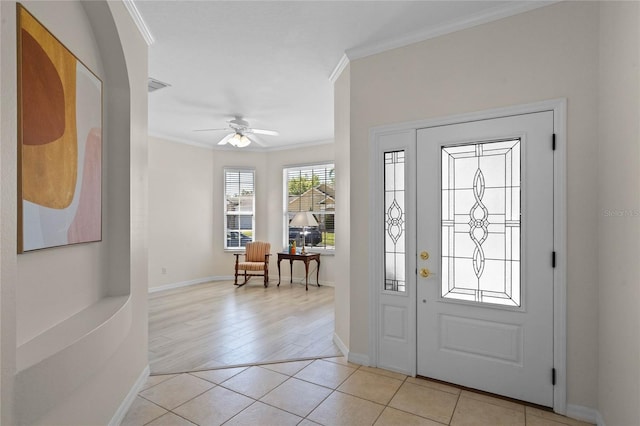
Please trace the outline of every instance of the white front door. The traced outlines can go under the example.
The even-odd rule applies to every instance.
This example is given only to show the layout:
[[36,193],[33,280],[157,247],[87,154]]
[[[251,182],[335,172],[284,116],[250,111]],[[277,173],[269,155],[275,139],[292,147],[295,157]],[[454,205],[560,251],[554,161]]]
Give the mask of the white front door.
[[553,361],[554,282],[552,265],[554,236],[554,157],[552,148],[553,112],[549,111],[430,128],[418,130],[416,155],[417,191],[417,374],[550,407],[554,405],[552,377]]

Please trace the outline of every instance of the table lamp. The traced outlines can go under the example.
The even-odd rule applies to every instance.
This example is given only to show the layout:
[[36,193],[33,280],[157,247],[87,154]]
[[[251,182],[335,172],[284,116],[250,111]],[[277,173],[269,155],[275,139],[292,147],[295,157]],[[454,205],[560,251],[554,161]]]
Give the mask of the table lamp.
[[301,253],[304,254],[306,253],[305,247],[306,245],[306,227],[311,226],[318,226],[318,223],[315,218],[311,212],[298,212],[293,218],[289,224],[290,227],[303,227],[303,241]]

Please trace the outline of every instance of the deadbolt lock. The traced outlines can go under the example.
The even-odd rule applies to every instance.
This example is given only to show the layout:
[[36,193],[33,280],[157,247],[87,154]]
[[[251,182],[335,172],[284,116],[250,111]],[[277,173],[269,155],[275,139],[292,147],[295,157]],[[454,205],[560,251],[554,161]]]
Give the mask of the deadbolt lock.
[[421,267],[420,272],[421,277],[426,278],[428,278],[430,276],[430,272],[428,268],[422,268]]
[[420,258],[423,260],[425,260],[429,259],[429,255],[427,251],[422,251],[420,254]]

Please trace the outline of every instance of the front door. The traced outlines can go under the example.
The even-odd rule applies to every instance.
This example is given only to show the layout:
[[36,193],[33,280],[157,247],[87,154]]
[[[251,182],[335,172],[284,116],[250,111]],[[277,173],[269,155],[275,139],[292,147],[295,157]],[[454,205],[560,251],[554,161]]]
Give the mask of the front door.
[[552,137],[553,131],[553,112],[549,111],[421,129],[417,133],[416,167],[417,181],[417,374],[546,406],[553,407],[553,272],[552,267],[554,224],[553,208],[554,190]]

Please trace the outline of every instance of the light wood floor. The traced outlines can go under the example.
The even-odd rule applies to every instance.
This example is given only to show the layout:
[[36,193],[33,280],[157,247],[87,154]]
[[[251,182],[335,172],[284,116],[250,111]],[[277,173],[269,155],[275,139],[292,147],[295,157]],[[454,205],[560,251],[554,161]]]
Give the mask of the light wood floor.
[[184,372],[233,365],[342,355],[332,340],[334,328],[334,288],[326,286],[309,285],[309,292],[305,291],[304,285],[284,283],[277,287],[277,282],[271,282],[268,288],[264,288],[259,277],[251,279],[246,286],[238,288],[231,282],[214,282],[149,294],[149,353],[151,374]]

